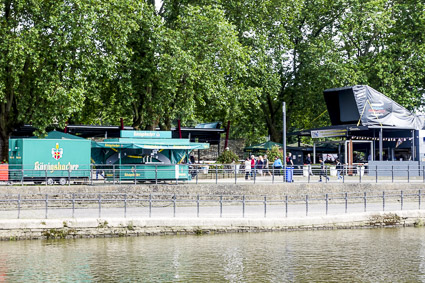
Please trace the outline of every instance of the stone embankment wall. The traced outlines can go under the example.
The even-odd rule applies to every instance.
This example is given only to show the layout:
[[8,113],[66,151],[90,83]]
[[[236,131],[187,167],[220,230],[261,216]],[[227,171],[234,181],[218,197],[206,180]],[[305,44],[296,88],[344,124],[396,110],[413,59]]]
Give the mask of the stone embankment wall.
[[[284,231],[319,229],[337,229],[383,227],[406,226],[422,226],[425,220],[425,211],[415,210],[406,211],[376,212],[315,217],[291,218],[193,218],[128,218],[76,219],[72,218],[62,219],[8,219],[0,220],[0,240],[99,237],[155,235],[200,234],[239,232]],[[88,186],[18,186],[0,187],[0,195],[21,194],[33,195],[40,194],[85,193],[169,194],[188,195],[248,195],[301,196],[319,194],[357,193],[364,192],[377,195],[383,192],[406,190],[417,191],[425,187],[421,184],[273,184],[242,184],[238,185],[230,184],[226,185],[204,184],[200,185],[188,184],[178,185],[134,185],[108,186],[104,185]]]
[[286,195],[295,196],[316,195],[323,194],[354,193],[365,192],[369,194],[375,193],[380,195],[384,191],[399,191],[403,190],[420,191],[425,192],[425,184],[406,183],[400,184],[394,183],[382,184],[366,183],[362,184],[336,183],[298,183],[262,184],[258,184],[181,184],[177,185],[173,184],[147,185],[102,185],[88,186],[90,185],[72,186],[8,186],[0,187],[0,195],[13,194],[48,194],[71,193],[106,193],[151,194],[204,195],[265,195],[282,196]]
[[330,229],[341,229],[364,228],[422,226],[425,218],[425,211],[398,211],[390,213],[365,213],[346,215],[280,219],[247,219],[237,218],[233,219],[225,218],[212,218],[208,219],[196,218],[181,219],[177,218],[147,219],[126,219],[122,218],[100,219],[56,219],[36,220],[32,219],[10,220],[0,220],[0,240],[48,239],[88,238],[99,237],[113,237],[159,235],[172,235],[193,234],[197,235],[234,232],[261,232]]

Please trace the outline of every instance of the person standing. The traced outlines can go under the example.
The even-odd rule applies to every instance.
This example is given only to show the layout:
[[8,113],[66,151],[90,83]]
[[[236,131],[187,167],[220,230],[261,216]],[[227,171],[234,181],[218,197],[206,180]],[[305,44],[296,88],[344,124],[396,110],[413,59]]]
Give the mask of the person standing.
[[282,168],[282,164],[281,159],[277,156],[276,155],[275,160],[273,164],[273,174],[275,174],[275,170],[277,170],[276,173],[276,175],[280,175],[280,171]]
[[257,162],[257,169],[260,176],[263,176],[263,170],[264,164],[263,157],[261,156],[259,156],[259,158]]
[[286,158],[286,169],[284,173],[285,173],[285,178],[287,182],[293,182],[293,175],[294,165],[292,155],[289,151]]
[[263,164],[264,171],[263,169],[264,175],[268,175],[271,176],[271,174],[269,168],[269,161],[267,155],[264,155],[264,160],[263,158],[264,166]]
[[286,158],[286,165],[289,167],[293,167],[294,165],[292,155],[289,151]]
[[343,168],[343,167],[340,161],[338,160],[340,159],[336,159],[336,164],[337,176],[337,180],[343,179],[342,178],[341,171]]
[[308,153],[306,159],[305,158],[305,163],[308,167],[308,173],[310,176],[314,176],[313,172],[312,171],[312,163],[310,153]]
[[321,159],[319,159],[320,167],[321,165],[320,170],[320,178],[319,182],[322,182],[322,176],[326,177],[326,180],[329,181],[329,178],[326,174],[326,169],[325,162]]
[[255,171],[255,167],[256,163],[255,156],[253,155],[251,155],[251,177],[253,177],[253,174],[257,173]]
[[251,162],[249,157],[247,157],[244,163],[245,169],[245,180],[248,180],[249,178],[249,177],[251,170]]

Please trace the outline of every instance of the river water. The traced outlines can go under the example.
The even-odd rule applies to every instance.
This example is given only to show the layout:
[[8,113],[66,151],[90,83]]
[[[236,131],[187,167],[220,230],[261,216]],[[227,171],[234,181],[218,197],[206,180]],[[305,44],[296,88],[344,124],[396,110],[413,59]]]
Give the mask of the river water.
[[387,229],[367,229],[257,233],[188,236],[161,236],[130,238],[117,238],[0,242],[0,282],[94,282],[228,282],[425,282],[425,228],[389,228]]

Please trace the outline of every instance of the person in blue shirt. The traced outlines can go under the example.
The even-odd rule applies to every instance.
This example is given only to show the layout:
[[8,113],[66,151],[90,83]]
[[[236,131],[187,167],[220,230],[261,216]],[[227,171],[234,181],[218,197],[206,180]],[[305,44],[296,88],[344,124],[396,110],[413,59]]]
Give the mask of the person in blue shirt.
[[280,175],[280,171],[282,168],[282,162],[280,158],[276,156],[275,159],[275,160],[273,164],[274,169],[275,169],[273,173],[275,173],[276,171],[276,176],[277,175]]

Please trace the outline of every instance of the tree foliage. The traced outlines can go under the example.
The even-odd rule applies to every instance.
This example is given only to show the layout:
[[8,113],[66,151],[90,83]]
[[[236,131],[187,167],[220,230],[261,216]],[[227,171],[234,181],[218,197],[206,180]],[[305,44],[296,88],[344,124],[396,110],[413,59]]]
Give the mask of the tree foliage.
[[224,164],[230,164],[233,162],[237,162],[239,158],[238,157],[234,152],[229,150],[224,150],[217,159],[217,163]]
[[13,129],[29,122],[43,132],[47,125],[56,124],[62,127],[67,120],[73,123],[116,124],[120,116],[124,118],[126,123],[140,129],[170,129],[178,118],[183,123],[232,120],[233,138],[246,138],[248,142],[256,142],[269,135],[272,141],[280,141],[282,136],[282,101],[287,103],[288,131],[327,125],[329,121],[322,93],[324,89],[367,83],[413,111],[422,105],[425,90],[425,4],[418,0],[225,0],[163,0],[161,8],[155,8],[154,0],[67,0],[49,1],[5,0],[0,5],[0,136],[4,143]]
[[126,37],[135,26],[133,14],[141,8],[141,2],[126,0],[98,0],[94,1],[82,0],[31,1],[27,0],[4,0],[0,5],[0,134],[3,145],[3,156],[7,156],[7,142],[11,132],[22,124],[33,124],[41,134],[48,125],[56,124],[62,127],[70,117],[79,113],[87,101],[96,100],[96,91],[90,92],[86,91],[96,89],[93,85],[99,75],[110,75],[115,73],[116,57],[119,57],[125,47]]

